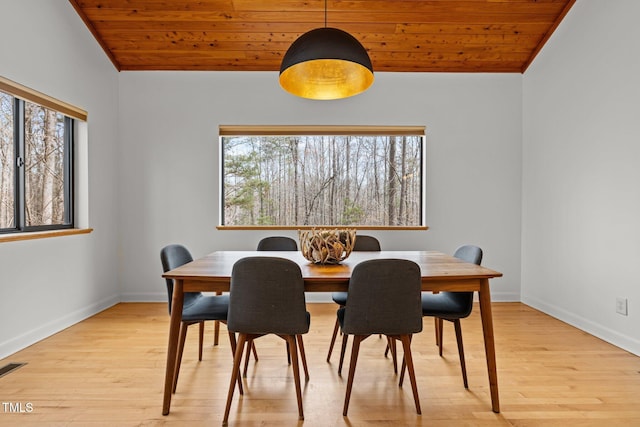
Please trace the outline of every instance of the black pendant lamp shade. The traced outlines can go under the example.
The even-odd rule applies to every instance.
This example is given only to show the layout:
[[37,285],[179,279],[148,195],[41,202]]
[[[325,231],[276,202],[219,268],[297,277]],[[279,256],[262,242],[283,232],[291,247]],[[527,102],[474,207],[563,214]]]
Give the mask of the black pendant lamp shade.
[[364,92],[373,82],[374,78],[372,64],[366,51],[356,38],[346,32],[339,29],[328,27],[313,29],[299,37],[288,49],[281,64],[279,81],[283,89],[294,95],[310,99],[327,100],[345,98]]

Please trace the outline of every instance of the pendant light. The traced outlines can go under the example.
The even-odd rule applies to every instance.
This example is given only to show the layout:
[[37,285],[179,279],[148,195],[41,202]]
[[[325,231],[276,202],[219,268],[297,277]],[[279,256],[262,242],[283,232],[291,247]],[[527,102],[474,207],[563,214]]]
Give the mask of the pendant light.
[[348,33],[339,29],[327,27],[327,4],[325,0],[325,26],[305,33],[292,43],[285,55],[281,64],[279,81],[282,88],[291,94],[308,99],[327,100],[345,98],[361,93],[370,87],[374,79],[372,64],[367,52],[357,39]]

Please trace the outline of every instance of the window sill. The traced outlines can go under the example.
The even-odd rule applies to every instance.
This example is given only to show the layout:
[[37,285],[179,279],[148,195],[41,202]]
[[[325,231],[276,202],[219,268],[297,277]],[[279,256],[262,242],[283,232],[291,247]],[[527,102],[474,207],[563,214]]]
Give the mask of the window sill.
[[334,229],[349,228],[359,230],[388,230],[393,231],[416,230],[428,230],[428,226],[352,226],[340,225],[322,226],[318,225],[312,226],[251,226],[230,226],[220,225],[215,228],[221,230],[296,230],[319,229]]
[[0,235],[0,243],[15,241],[30,240],[64,236],[80,234],[87,234],[92,232],[94,230],[91,228],[85,228],[83,229],[67,229],[47,231],[36,232],[18,233]]

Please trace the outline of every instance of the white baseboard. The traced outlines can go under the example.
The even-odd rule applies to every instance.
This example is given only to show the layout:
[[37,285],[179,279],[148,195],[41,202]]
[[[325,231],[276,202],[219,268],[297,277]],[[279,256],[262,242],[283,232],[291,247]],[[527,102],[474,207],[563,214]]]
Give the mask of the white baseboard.
[[[306,302],[315,303],[332,303],[331,292],[306,292]],[[492,302],[520,302],[520,295],[516,293],[496,292],[498,293],[492,293]],[[478,294],[474,295],[476,302],[477,300],[477,295]]]
[[[491,292],[491,298],[492,302],[521,302],[520,294],[511,292]],[[477,292],[475,297],[477,301]]]
[[166,290],[163,292],[137,293],[124,293],[120,295],[120,302],[161,302],[168,303]]
[[102,311],[120,302],[118,296],[114,295],[59,318],[51,321],[45,324],[2,343],[0,343],[0,359],[5,358],[39,341],[65,329]]
[[[121,302],[167,302],[167,296],[166,292],[160,292],[156,293],[125,293],[121,295]],[[331,292],[306,292],[306,302],[314,303],[319,302],[319,303],[332,302],[331,296]]]
[[[167,302],[167,296],[166,291],[161,291],[157,292],[128,292],[120,295],[120,302]],[[306,292],[305,294],[306,302],[315,303],[329,303],[333,302],[331,298],[332,292]],[[492,301],[497,302],[520,302],[520,293],[504,292],[492,292]],[[475,296],[477,301],[477,293]]]
[[632,337],[620,333],[616,331],[587,319],[542,300],[529,296],[523,295],[522,302],[527,305],[553,317],[599,338],[607,342],[623,349],[633,354],[640,356],[640,341]]

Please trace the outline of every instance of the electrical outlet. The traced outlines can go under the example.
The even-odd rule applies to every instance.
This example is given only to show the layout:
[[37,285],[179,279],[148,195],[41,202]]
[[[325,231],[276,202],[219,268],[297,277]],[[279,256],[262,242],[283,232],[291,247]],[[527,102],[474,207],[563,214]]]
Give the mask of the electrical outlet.
[[619,314],[626,316],[628,315],[627,303],[627,299],[625,298],[618,297],[617,299],[616,297],[616,312]]

